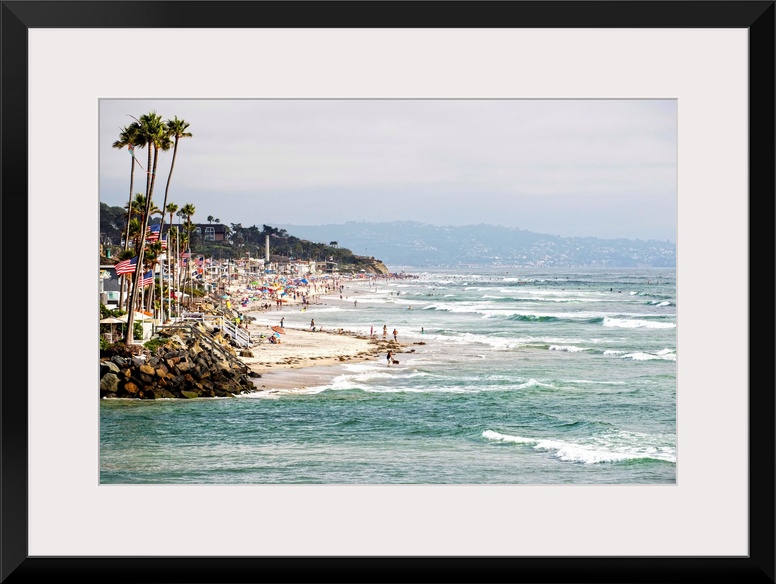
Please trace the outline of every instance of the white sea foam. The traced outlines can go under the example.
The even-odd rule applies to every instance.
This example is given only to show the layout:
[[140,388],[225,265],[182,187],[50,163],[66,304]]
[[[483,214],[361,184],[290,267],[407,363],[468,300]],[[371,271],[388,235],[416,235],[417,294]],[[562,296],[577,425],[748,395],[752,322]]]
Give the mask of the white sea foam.
[[502,434],[491,430],[487,430],[482,433],[482,436],[490,440],[506,442],[517,443],[535,443],[536,440],[528,438],[522,438],[517,436],[513,436]]
[[448,302],[439,302],[420,308],[423,310],[435,310],[456,313],[483,313],[485,307],[494,304],[490,301],[478,302],[467,301],[454,303]]
[[627,353],[622,355],[621,358],[626,359],[630,359],[638,361],[661,360],[676,361],[676,354],[672,352],[649,353],[643,352],[635,352],[633,353]]
[[575,352],[582,352],[588,350],[584,348],[576,346],[571,346],[551,345],[548,349],[552,351]]
[[676,456],[675,447],[657,444],[666,438],[657,440],[653,437],[641,434],[622,432],[618,432],[591,437],[587,443],[580,444],[557,440],[528,438],[503,434],[490,430],[486,430],[481,434],[486,439],[499,442],[532,445],[534,450],[549,452],[553,457],[562,461],[589,464],[616,462],[646,458],[671,462],[676,462]]
[[502,350],[519,348],[531,343],[536,343],[534,339],[526,337],[518,338],[512,338],[496,337],[492,335],[471,333],[459,333],[450,335],[426,335],[433,339],[447,343],[464,345],[479,344],[487,345]]
[[660,321],[653,321],[633,319],[621,319],[608,317],[604,317],[603,326],[617,328],[650,328],[655,329],[676,328],[676,324]]

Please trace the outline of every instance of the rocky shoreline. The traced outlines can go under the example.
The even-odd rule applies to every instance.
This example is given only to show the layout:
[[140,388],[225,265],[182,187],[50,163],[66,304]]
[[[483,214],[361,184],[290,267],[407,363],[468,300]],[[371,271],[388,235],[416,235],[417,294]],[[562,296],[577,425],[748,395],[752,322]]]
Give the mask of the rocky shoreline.
[[253,379],[261,376],[239,361],[231,347],[215,345],[212,341],[204,342],[201,335],[192,335],[186,341],[176,334],[169,336],[166,344],[152,351],[139,345],[125,346],[120,344],[112,345],[100,355],[100,398],[129,398],[148,399],[169,398],[228,397],[257,391]]
[[[183,399],[229,397],[271,389],[271,384],[257,381],[269,366],[284,369],[372,359],[391,350],[395,355],[416,350],[391,339],[365,338],[348,331],[309,332],[288,330],[287,336],[296,336],[297,341],[292,354],[279,351],[283,346],[274,347],[265,341],[250,348],[237,349],[218,329],[199,323],[186,328],[164,329],[158,331],[161,345],[153,350],[137,345],[112,344],[100,354],[99,398],[162,399]],[[358,339],[369,348],[360,344],[349,349],[350,344],[342,344],[342,350],[335,347],[347,338]],[[313,341],[317,348],[300,342],[301,337]],[[337,356],[324,356],[326,352],[335,349]]]

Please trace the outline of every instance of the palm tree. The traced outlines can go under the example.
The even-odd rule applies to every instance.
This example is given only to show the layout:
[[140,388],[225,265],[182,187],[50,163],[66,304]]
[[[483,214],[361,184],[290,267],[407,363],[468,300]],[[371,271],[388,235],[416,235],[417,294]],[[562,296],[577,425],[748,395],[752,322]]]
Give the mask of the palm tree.
[[[138,221],[140,225],[147,225],[149,217],[162,211],[153,203],[149,206],[145,196],[140,193],[136,193],[135,198],[132,202],[130,210],[128,214],[134,220]],[[141,233],[138,226],[134,231],[134,241],[136,253],[139,252],[142,242]]]
[[142,223],[139,218],[133,217],[130,221],[128,232],[128,237],[131,238],[134,243],[134,255],[138,254],[140,242],[141,228]]
[[187,226],[186,230],[187,240],[190,245],[191,241],[191,219],[196,210],[194,204],[188,203],[182,207],[179,213],[186,219]]
[[[128,211],[126,221],[126,228],[124,234],[124,252],[129,248],[129,229],[131,217],[131,204],[134,186],[134,173],[136,161],[135,154],[135,148],[145,146],[145,142],[143,136],[139,133],[139,124],[133,123],[122,128],[119,135],[119,139],[113,143],[113,147],[119,149],[127,147],[131,155],[130,185],[129,190],[129,198],[127,207]],[[122,276],[120,291],[119,306],[124,306],[124,292],[125,288],[124,283],[126,276]]]
[[210,214],[207,218],[207,221],[212,224],[214,217],[211,215]]
[[[178,209],[178,205],[170,201],[164,208],[169,215],[170,219],[167,237],[167,257],[170,258],[169,263],[170,274],[172,274],[174,269],[173,257],[172,236],[171,238],[173,215]],[[160,238],[162,237],[164,222],[162,220],[160,227]],[[162,316],[164,313],[163,308],[162,310]],[[173,279],[170,284],[174,281]],[[176,236],[177,238],[177,231]]]
[[181,248],[185,250],[185,245],[187,242],[186,235],[180,226],[181,220],[185,215],[183,208],[176,211],[176,215],[179,219],[178,223],[179,241],[182,243]]
[[[162,208],[166,208],[170,183],[176,159],[179,139],[186,137],[192,137],[191,133],[186,131],[190,124],[184,120],[180,120],[175,115],[172,120],[166,120],[164,127],[168,141],[171,137],[174,141],[173,150],[173,155],[166,185]],[[160,228],[163,229],[163,221]]]
[[[190,203],[186,203],[177,213],[186,219],[186,232],[184,249],[190,252],[191,242],[192,241],[191,236],[192,231],[191,226],[191,219],[195,211],[195,206]],[[186,273],[190,276],[191,257],[187,258],[187,268]],[[185,289],[185,280],[184,282],[184,291]]]
[[148,153],[148,162],[146,188],[144,221],[141,228],[140,245],[138,256],[137,265],[132,282],[127,323],[127,331],[125,337],[125,344],[130,345],[133,339],[134,308],[136,303],[140,281],[143,276],[143,260],[146,232],[151,211],[151,204],[156,175],[156,171],[158,163],[159,151],[169,149],[171,143],[162,123],[161,117],[153,111],[135,120],[139,126],[139,134],[144,138]]
[[[178,205],[172,202],[165,205],[166,212],[169,213],[170,219],[170,229],[172,228],[173,216],[178,210]],[[169,236],[167,241],[168,247],[168,256],[172,257],[171,255],[172,251],[171,242]],[[160,237],[163,230],[163,223],[160,227]],[[169,228],[168,233],[169,235]]]
[[[170,211],[170,226],[167,233],[167,254],[170,259],[171,277],[169,287],[176,290],[176,295],[179,288],[180,288],[178,280],[180,276],[180,271],[178,263],[179,259],[175,256],[175,251],[180,240],[179,229],[175,226],[172,225],[172,215],[173,211]],[[172,207],[177,210],[177,205],[172,204],[168,204],[168,211]]]
[[[145,146],[145,140],[139,131],[139,124],[133,123],[121,129],[118,140],[113,143],[113,147],[119,149],[127,147],[131,155],[130,187],[129,194],[128,205],[131,204],[134,186],[134,173],[136,161],[135,154],[135,148]],[[125,243],[124,250],[128,249],[128,237],[125,237]],[[130,217],[128,213],[126,225],[129,224]]]
[[178,210],[178,205],[174,203],[171,202],[165,206],[166,212],[169,213],[170,217],[170,226],[172,226],[172,222],[173,216]]

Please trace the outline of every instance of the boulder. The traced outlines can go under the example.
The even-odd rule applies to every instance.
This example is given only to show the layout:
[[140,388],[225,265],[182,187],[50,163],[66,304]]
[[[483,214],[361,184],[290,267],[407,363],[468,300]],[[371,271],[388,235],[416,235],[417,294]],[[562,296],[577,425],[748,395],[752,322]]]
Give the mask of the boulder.
[[113,372],[109,372],[101,377],[100,382],[100,392],[109,392],[114,393],[118,390],[119,382],[119,378],[117,374]]
[[117,365],[111,361],[100,361],[100,372],[101,376],[102,376],[109,372],[116,374],[118,374],[121,370],[118,365]]

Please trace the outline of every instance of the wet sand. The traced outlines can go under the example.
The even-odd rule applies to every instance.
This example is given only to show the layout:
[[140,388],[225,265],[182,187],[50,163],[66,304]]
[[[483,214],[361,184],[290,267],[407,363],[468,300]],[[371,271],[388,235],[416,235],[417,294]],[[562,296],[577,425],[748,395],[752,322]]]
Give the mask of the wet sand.
[[262,376],[256,379],[257,388],[263,390],[305,388],[325,384],[342,372],[342,364],[383,359],[389,349],[396,353],[400,353],[405,345],[401,343],[376,337],[371,338],[348,331],[314,331],[302,329],[286,328],[280,336],[280,344],[269,343],[268,337],[274,333],[269,325],[248,324],[252,337],[266,336],[250,349],[252,357],[241,356],[240,359],[255,372]]

